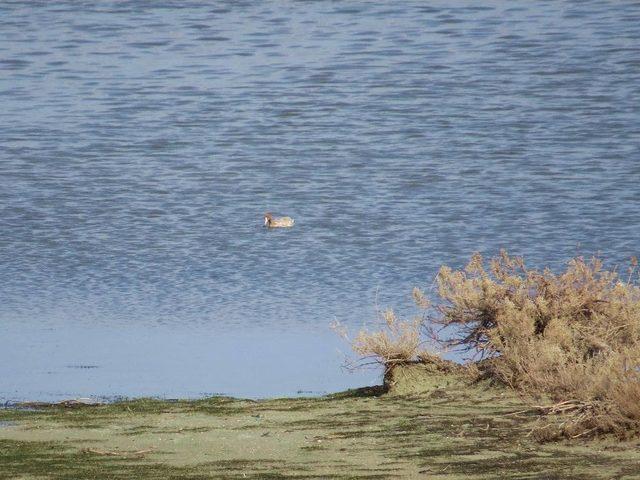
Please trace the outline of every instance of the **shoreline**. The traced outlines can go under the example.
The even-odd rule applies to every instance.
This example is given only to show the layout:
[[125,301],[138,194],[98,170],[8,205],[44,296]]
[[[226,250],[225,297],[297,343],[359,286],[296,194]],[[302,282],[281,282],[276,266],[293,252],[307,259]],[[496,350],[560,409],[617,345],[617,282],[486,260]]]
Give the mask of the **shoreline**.
[[288,398],[257,400],[216,397],[197,400],[166,400],[138,399],[98,405],[70,404],[40,404],[39,408],[0,409],[0,479],[50,478],[76,480],[95,478],[179,479],[280,478],[448,478],[521,478],[525,477],[564,478],[640,478],[636,472],[640,456],[640,443],[609,439],[565,441],[541,444],[528,435],[538,416],[522,412],[525,405],[512,391],[484,383],[471,385],[457,374],[438,374],[418,365],[399,368],[389,393],[382,386],[361,388],[314,398]]
[[[352,373],[341,368],[350,347],[327,326],[319,330],[288,332],[248,329],[242,332],[220,331],[215,325],[198,328],[172,326],[153,328],[143,325],[120,328],[113,326],[91,326],[83,328],[73,325],[60,325],[51,330],[30,326],[11,326],[0,341],[0,346],[5,362],[0,365],[0,404],[27,401],[56,402],[73,398],[86,397],[107,401],[148,397],[197,399],[218,395],[246,398],[273,398],[283,396],[299,396],[299,391],[315,391],[318,395],[376,383],[379,379],[379,371],[363,371]],[[297,362],[283,362],[283,358],[306,360]]]

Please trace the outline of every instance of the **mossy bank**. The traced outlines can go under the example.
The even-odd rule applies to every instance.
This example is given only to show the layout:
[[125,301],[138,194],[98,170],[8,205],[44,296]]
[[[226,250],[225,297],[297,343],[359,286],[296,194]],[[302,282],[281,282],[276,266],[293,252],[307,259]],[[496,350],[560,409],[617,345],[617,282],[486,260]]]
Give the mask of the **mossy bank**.
[[395,369],[389,393],[383,393],[381,388],[367,388],[319,398],[283,399],[252,401],[219,397],[195,401],[163,401],[144,399],[99,406],[50,406],[33,409],[5,409],[0,411],[0,479],[220,479],[333,478],[337,479],[410,478],[567,478],[640,478],[640,442],[610,439],[565,441],[539,445],[529,434],[539,418],[508,390],[481,384],[471,385],[454,374],[440,374],[420,365]]

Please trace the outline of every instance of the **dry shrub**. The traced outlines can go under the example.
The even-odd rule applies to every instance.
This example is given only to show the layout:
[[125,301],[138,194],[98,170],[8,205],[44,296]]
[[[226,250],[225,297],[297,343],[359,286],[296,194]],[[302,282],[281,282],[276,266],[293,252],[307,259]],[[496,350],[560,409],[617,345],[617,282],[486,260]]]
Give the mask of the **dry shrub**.
[[540,271],[527,269],[522,258],[510,257],[503,251],[500,256],[491,260],[487,269],[481,256],[476,254],[462,272],[443,267],[438,274],[439,293],[442,300],[431,319],[441,332],[455,332],[439,340],[446,346],[477,351],[482,358],[491,357],[491,374],[523,393],[536,397],[546,397],[564,408],[557,410],[550,406],[544,413],[554,414],[562,413],[564,419],[558,431],[565,436],[580,436],[590,433],[614,432],[622,435],[640,431],[640,288],[631,282],[631,275],[638,262],[633,260],[627,281],[622,280],[616,272],[604,269],[601,260],[572,259],[563,273],[556,274],[547,269]]
[[[548,421],[536,432],[537,438],[576,437],[610,432],[625,436],[640,433],[640,288],[631,281],[638,262],[633,258],[626,280],[614,270],[606,270],[599,259],[574,258],[569,262],[565,271],[557,274],[548,269],[542,270],[528,269],[522,258],[510,256],[504,251],[487,264],[479,254],[474,255],[465,269],[457,271],[442,266],[437,278],[439,301],[433,307],[420,290],[414,289],[414,301],[426,314],[432,337],[446,349],[454,348],[473,352],[481,358],[468,368],[479,371],[484,377],[505,383],[529,398],[551,400],[551,404],[534,406]],[[419,360],[432,363],[439,357],[420,352],[421,320],[400,321],[391,310],[383,313],[384,327],[378,332],[361,331],[351,344],[358,356],[385,365],[385,381],[395,365]]]
[[404,320],[398,318],[393,310],[389,309],[379,313],[380,330],[371,332],[367,330],[360,330],[354,339],[349,339],[347,331],[339,324],[334,324],[333,328],[349,341],[353,350],[360,358],[357,367],[371,363],[381,364],[384,368],[384,376],[385,386],[387,386],[392,373],[393,368],[399,365],[416,362],[423,353],[421,349],[421,333],[422,319]]
[[420,320],[406,321],[397,318],[393,310],[389,309],[382,313],[386,328],[376,332],[360,331],[354,340],[352,346],[355,352],[362,357],[372,357],[387,365],[398,363],[405,363],[417,358],[421,341],[420,336]]

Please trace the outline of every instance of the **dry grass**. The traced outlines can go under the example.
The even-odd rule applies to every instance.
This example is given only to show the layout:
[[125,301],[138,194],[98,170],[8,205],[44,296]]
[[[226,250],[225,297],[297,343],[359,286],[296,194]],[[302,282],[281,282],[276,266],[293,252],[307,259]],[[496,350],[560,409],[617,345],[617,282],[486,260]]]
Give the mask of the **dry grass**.
[[[431,335],[444,347],[476,352],[480,359],[491,359],[480,363],[485,374],[499,380],[532,398],[543,398],[551,402],[548,406],[535,406],[538,411],[557,421],[546,422],[537,434],[541,440],[561,436],[575,437],[601,433],[615,433],[621,436],[640,433],[640,288],[631,281],[638,261],[633,258],[625,279],[614,270],[606,270],[599,259],[575,258],[569,262],[565,271],[557,274],[548,269],[540,271],[527,268],[522,258],[512,257],[504,252],[490,260],[487,265],[477,253],[463,271],[442,267],[437,277],[439,300],[432,308],[421,292],[414,292],[417,304],[426,310]],[[395,316],[389,325],[396,334],[390,337],[383,332],[360,332],[353,345],[358,355],[374,355],[384,365],[417,357],[417,347],[420,343],[416,333],[417,323],[400,322]]]
[[338,323],[333,324],[333,328],[350,343],[352,348],[359,358],[354,367],[372,364],[381,364],[384,368],[384,378],[385,386],[388,386],[388,381],[391,377],[393,368],[399,365],[420,361],[421,357],[428,354],[422,350],[421,330],[423,322],[421,318],[416,318],[410,321],[399,319],[393,310],[388,309],[382,312],[378,312],[378,317],[379,330],[371,332],[367,330],[360,330],[354,339],[350,339],[346,329]]

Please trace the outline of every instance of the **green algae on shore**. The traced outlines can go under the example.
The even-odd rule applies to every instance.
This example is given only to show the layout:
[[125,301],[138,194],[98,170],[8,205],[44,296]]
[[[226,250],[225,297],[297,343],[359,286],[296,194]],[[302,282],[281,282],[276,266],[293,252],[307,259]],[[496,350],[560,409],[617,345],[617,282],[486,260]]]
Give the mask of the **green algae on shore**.
[[391,392],[383,394],[381,388],[365,388],[319,398],[278,399],[255,401],[217,397],[194,401],[166,401],[143,399],[98,406],[51,406],[33,410],[4,409],[0,413],[0,479],[232,479],[239,478],[272,479],[284,478],[299,479],[472,478],[640,478],[640,443],[609,440],[563,442],[539,445],[528,434],[537,417],[531,414],[512,414],[525,406],[508,390],[482,385],[470,386],[454,375],[437,375],[415,366],[398,369]]

